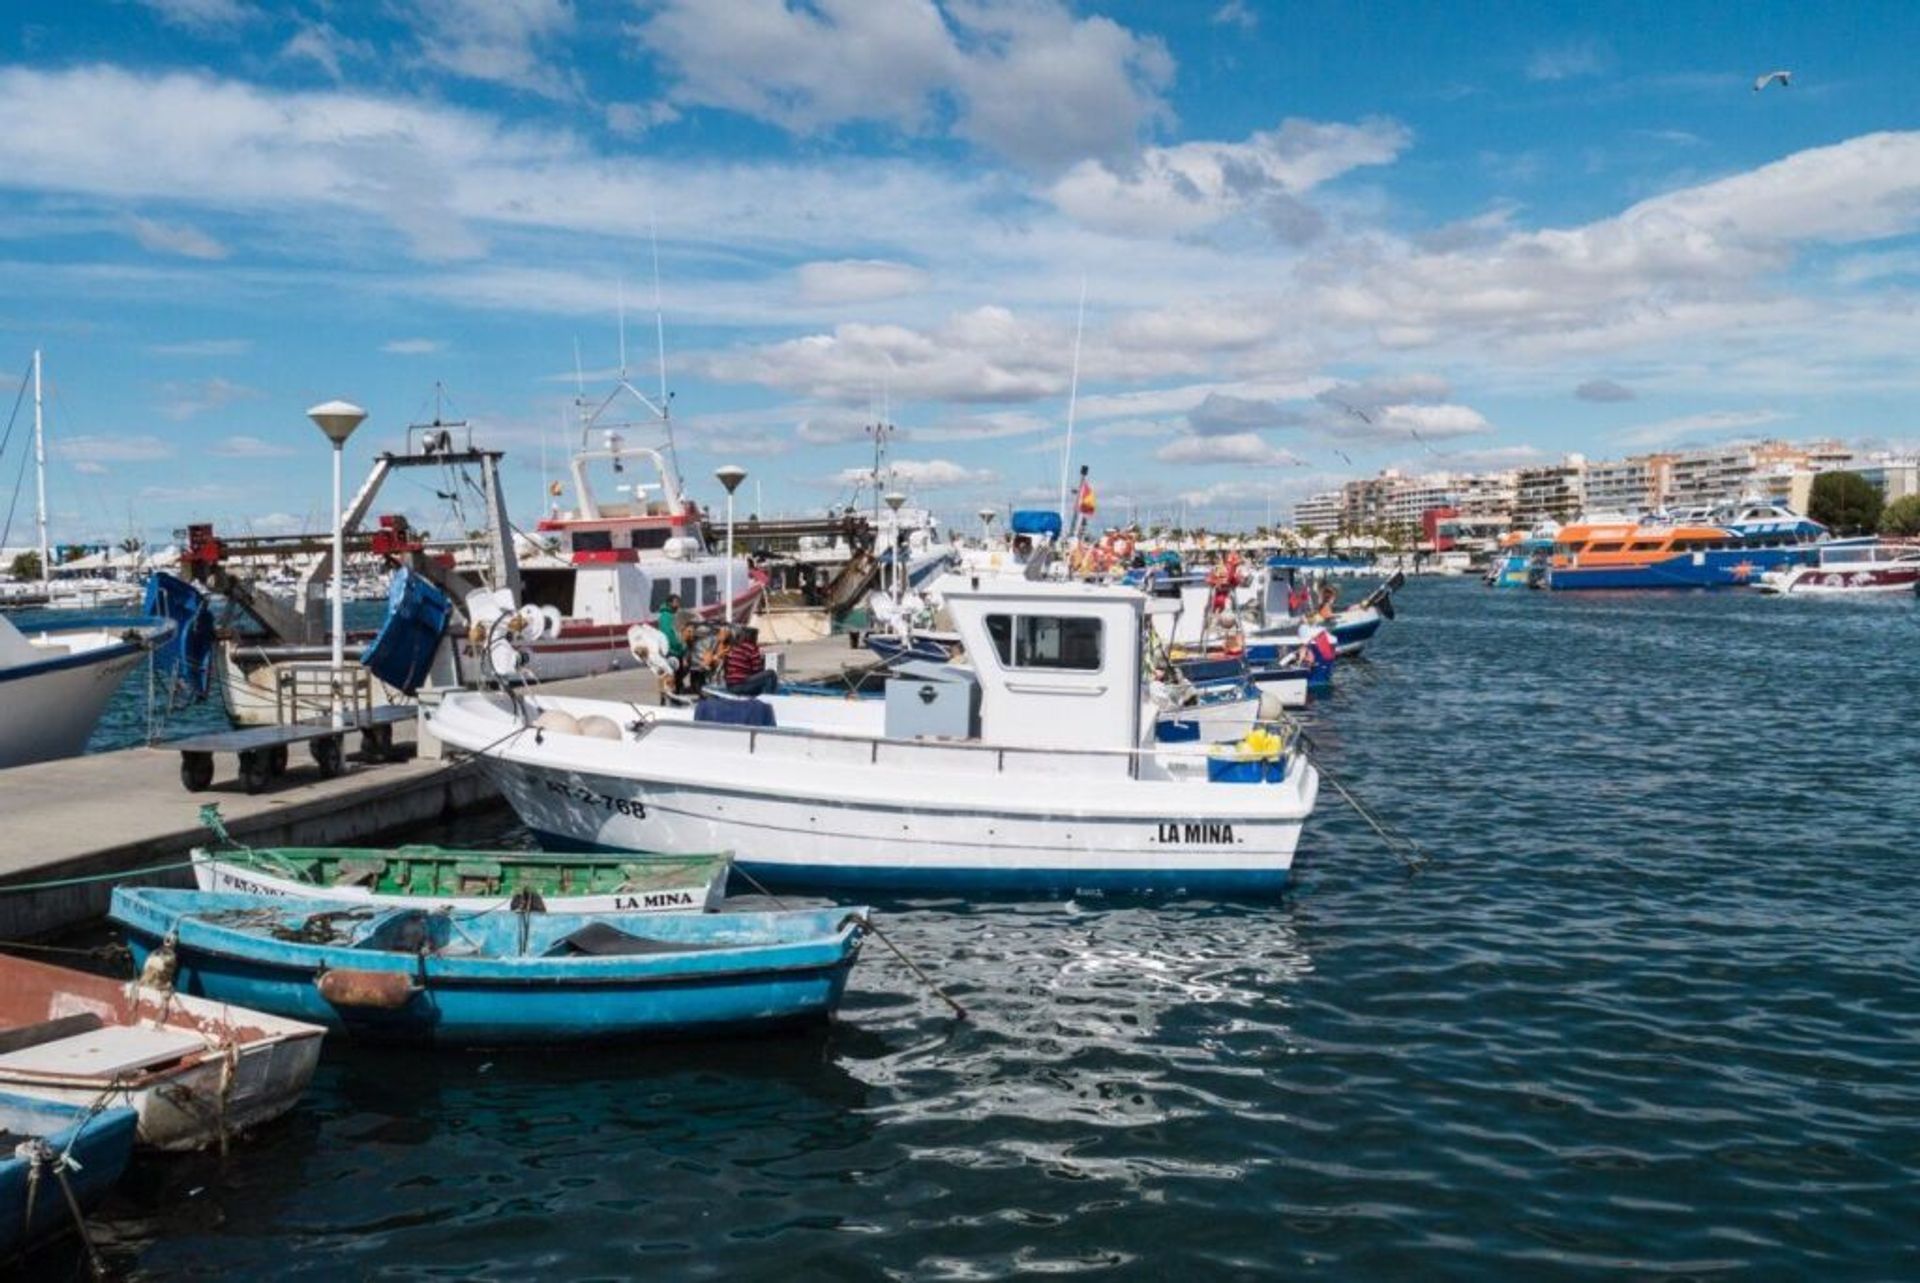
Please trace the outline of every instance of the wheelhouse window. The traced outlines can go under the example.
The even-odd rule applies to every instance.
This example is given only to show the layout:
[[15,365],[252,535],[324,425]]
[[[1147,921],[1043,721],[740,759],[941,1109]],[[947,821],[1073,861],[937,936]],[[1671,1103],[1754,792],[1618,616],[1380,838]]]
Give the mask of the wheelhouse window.
[[650,588],[650,603],[649,610],[657,614],[665,606],[668,600],[673,594],[673,583],[670,579],[662,578],[657,578],[652,581]]
[[572,549],[577,552],[605,552],[613,550],[611,531],[600,530],[598,531],[577,531],[572,536]]
[[711,575],[701,577],[701,598],[703,606],[708,606],[718,603],[720,594],[717,576]]
[[1050,669],[1093,672],[1102,668],[1102,623],[1097,618],[1074,617],[989,615],[985,621],[997,658],[1003,667],[1017,669]]
[[1623,545],[1618,542],[1593,543],[1588,547],[1588,551],[1598,554],[1603,553],[1616,553],[1622,550]]
[[635,549],[650,550],[664,547],[671,534],[670,529],[663,527],[634,529],[630,535],[630,546]]

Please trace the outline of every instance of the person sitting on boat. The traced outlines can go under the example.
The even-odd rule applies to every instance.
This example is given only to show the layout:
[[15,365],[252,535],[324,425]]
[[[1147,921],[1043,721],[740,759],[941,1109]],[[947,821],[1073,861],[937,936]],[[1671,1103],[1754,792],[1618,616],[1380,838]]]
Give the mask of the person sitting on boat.
[[1290,579],[1286,601],[1289,617],[1298,618],[1305,613],[1311,603],[1311,596],[1307,589],[1296,580]]
[[1300,645],[1293,656],[1293,665],[1299,667],[1308,667],[1333,663],[1337,655],[1337,644],[1328,629],[1318,627],[1308,628],[1303,626]]
[[757,642],[757,630],[750,627],[728,629],[731,638],[726,649],[723,669],[724,685],[727,693],[745,696],[755,696],[774,693],[778,686],[778,675],[767,669],[763,653]]
[[1319,586],[1315,608],[1310,617],[1318,622],[1326,622],[1333,618],[1338,597],[1338,589],[1330,579],[1323,579]]
[[656,627],[665,640],[666,657],[674,667],[674,677],[670,684],[675,691],[679,689],[685,676],[688,662],[688,651],[687,640],[680,621],[681,598],[676,594],[670,594],[656,616]]

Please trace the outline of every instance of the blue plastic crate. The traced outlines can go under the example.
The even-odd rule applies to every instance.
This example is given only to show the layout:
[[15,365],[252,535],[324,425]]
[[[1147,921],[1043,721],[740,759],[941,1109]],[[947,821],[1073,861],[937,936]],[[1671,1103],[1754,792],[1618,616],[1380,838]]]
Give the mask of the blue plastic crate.
[[1277,783],[1285,779],[1286,762],[1284,757],[1262,760],[1246,760],[1211,755],[1208,759],[1208,778],[1210,782],[1231,783]]

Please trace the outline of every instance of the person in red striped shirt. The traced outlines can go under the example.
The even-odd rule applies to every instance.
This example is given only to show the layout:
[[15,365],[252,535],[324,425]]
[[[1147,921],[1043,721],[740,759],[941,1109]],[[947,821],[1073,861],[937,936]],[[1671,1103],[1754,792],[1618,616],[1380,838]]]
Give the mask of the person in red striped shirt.
[[774,693],[778,685],[777,675],[766,669],[764,657],[757,641],[757,629],[736,626],[728,629],[728,641],[723,668],[725,687],[729,694],[752,696]]

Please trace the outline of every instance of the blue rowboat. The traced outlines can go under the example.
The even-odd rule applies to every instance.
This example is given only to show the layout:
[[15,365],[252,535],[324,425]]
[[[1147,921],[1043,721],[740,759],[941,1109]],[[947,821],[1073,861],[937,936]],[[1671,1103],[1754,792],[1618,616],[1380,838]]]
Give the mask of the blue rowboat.
[[72,1214],[60,1185],[62,1176],[83,1210],[99,1200],[120,1177],[127,1165],[135,1138],[137,1115],[132,1109],[117,1107],[94,1112],[83,1106],[0,1093],[0,1226],[0,1262],[46,1238],[73,1228]]
[[454,1045],[568,1042],[751,1031],[823,1020],[837,1007],[864,934],[866,908],[766,913],[578,914],[371,906],[366,904],[122,886],[114,891],[109,915],[126,928],[137,966],[170,945],[178,991],[313,1022],[363,1038]]

